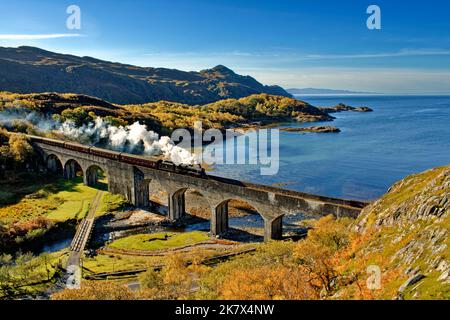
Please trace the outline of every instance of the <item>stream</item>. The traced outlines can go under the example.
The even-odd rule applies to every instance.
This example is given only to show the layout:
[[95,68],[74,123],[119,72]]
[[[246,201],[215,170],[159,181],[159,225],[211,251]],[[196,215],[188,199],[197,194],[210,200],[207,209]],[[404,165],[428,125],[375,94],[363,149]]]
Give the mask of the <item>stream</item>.
[[[107,242],[137,234],[169,233],[199,231],[209,232],[210,228],[210,220],[204,220],[204,221],[181,226],[149,225],[148,226],[136,227],[131,226],[120,230],[106,231],[102,231],[95,233],[95,237],[96,247],[103,245]],[[263,233],[264,223],[263,219],[259,214],[236,217],[229,217],[229,223],[230,229],[235,229],[236,232],[243,233],[237,240],[242,241],[263,241],[262,237],[242,230],[253,229],[261,229],[259,233]],[[300,235],[304,233],[305,229],[300,227],[296,224],[306,218],[301,214],[294,214],[292,215],[286,215],[283,219],[283,230],[284,234],[296,234]],[[69,237],[52,241],[41,246],[34,251],[38,254],[43,253],[52,253],[69,247],[73,237]]]

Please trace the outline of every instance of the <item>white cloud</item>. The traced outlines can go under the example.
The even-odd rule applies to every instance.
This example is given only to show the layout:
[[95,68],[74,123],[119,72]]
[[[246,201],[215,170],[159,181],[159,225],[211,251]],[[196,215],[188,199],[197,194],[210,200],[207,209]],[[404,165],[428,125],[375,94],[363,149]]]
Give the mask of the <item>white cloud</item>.
[[[314,54],[290,52],[246,52],[237,50],[233,51],[217,52],[163,52],[145,53],[140,56],[130,57],[133,63],[143,66],[163,66],[188,70],[198,70],[213,66],[217,64],[223,64],[231,67],[244,66],[248,68],[259,68],[264,69],[268,67],[283,67],[288,70],[294,67],[307,66],[309,61],[367,59],[369,63],[371,59],[378,59],[398,57],[416,57],[450,56],[450,50],[442,49],[427,49],[403,49],[399,51],[391,52],[367,53],[329,54]],[[343,63],[338,64],[343,65]]]
[[80,37],[85,36],[81,34],[69,33],[64,33],[62,34],[0,34],[0,40],[37,40],[50,39],[63,38]]
[[376,53],[362,54],[310,54],[303,57],[306,59],[343,59],[380,58],[398,57],[419,56],[435,56],[450,55],[450,50],[432,49],[422,49],[414,50],[408,49],[404,49],[396,52]]

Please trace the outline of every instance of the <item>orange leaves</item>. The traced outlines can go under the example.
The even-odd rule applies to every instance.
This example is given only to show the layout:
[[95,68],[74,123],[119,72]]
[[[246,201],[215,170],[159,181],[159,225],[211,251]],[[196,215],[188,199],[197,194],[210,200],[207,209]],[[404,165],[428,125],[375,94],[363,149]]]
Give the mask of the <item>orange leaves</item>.
[[319,220],[315,223],[314,228],[308,232],[308,237],[297,245],[294,251],[294,255],[299,261],[300,267],[308,276],[311,287],[315,289],[318,295],[325,293],[327,296],[332,295],[336,287],[336,280],[340,277],[339,267],[345,250],[349,245],[350,239],[348,227],[350,221],[346,219],[342,219],[338,221],[334,220],[333,216],[328,216]]
[[187,299],[192,290],[194,273],[189,266],[187,268],[187,261],[186,257],[178,253],[167,254],[165,260],[165,264],[160,273],[151,268],[139,277],[142,287],[139,296],[144,299]]
[[45,229],[49,227],[51,223],[49,220],[44,217],[39,217],[32,220],[26,221],[21,221],[14,223],[10,225],[9,230],[10,234],[14,236],[18,236],[27,234],[30,231],[37,229]]
[[52,201],[47,199],[39,199],[39,201],[32,199],[27,199],[18,203],[0,208],[0,218],[11,221],[18,220],[29,220],[40,216],[45,214],[49,210],[55,208],[56,204]]
[[52,223],[44,217],[38,217],[31,220],[16,221],[8,225],[3,225],[1,232],[1,236],[3,241],[10,241],[15,239],[19,237],[29,236],[32,231],[42,229],[40,230],[45,230],[51,227]]
[[123,284],[119,284],[109,281],[83,281],[80,289],[66,289],[52,295],[51,298],[53,300],[131,300],[136,298],[134,293]]
[[238,270],[231,273],[226,277],[220,290],[220,299],[255,300],[265,300],[269,299],[280,300],[300,300],[317,298],[317,295],[308,283],[308,277],[298,268],[291,266],[270,265],[252,269]]
[[32,156],[34,152],[32,147],[27,140],[26,136],[20,135],[11,135],[9,139],[9,146],[10,152],[12,155],[15,161],[21,163],[28,159]]

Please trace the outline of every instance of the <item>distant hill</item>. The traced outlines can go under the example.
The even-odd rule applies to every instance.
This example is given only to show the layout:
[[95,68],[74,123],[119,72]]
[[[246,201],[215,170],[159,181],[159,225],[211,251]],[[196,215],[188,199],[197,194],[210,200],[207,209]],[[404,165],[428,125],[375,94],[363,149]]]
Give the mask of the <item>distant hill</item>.
[[227,98],[238,98],[261,93],[291,97],[291,95],[279,86],[265,86],[250,76],[238,75],[226,67],[221,65],[197,72],[187,72],[174,69],[143,67],[105,61],[89,57],[82,57],[52,52],[33,47],[22,46],[17,48],[10,48],[0,47],[0,91],[7,91],[21,93],[46,92],[73,93],[84,94],[97,97],[115,103],[127,104],[151,102],[163,100],[191,104],[205,104]]
[[345,90],[322,89],[320,88],[303,88],[301,89],[295,88],[285,90],[291,94],[296,95],[300,95],[321,94],[337,94],[335,95],[342,94],[373,94],[375,93],[367,92],[360,92]]

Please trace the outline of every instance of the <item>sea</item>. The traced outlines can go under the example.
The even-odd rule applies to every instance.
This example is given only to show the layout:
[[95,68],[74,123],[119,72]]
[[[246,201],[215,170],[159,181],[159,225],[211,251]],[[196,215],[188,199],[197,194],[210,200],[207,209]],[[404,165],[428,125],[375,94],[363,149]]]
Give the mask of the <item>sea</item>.
[[354,112],[333,113],[335,120],[331,122],[305,123],[283,123],[277,128],[302,127],[314,125],[331,125],[340,129],[341,133],[316,133],[280,132],[279,147],[279,169],[276,175],[261,175],[260,167],[256,165],[214,165],[212,174],[257,183],[279,186],[289,189],[326,196],[368,201],[373,200],[383,195],[391,185],[409,175],[421,172],[431,168],[450,164],[450,96],[412,95],[351,95],[335,96],[307,96],[295,97],[316,106],[334,106],[340,102],[352,106],[367,106],[375,111],[366,113]]

